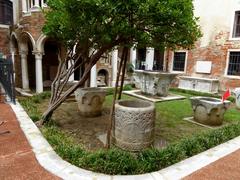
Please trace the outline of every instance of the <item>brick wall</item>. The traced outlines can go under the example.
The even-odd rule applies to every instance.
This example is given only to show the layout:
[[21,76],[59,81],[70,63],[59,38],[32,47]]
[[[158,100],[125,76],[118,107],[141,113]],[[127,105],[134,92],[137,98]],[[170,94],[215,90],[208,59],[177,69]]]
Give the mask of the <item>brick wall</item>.
[[1,52],[5,55],[10,55],[10,49],[9,51],[10,45],[9,39],[10,35],[10,30],[7,28],[1,28],[0,26],[0,52]]
[[19,27],[16,29],[14,30],[20,35],[23,31],[27,32],[31,34],[35,40],[36,41],[42,33],[42,29],[45,21],[44,16],[42,12],[32,12],[31,15],[24,16],[20,18],[20,23],[19,21],[20,27],[19,29]]
[[[209,45],[204,47],[200,47],[200,42],[197,42],[195,48],[191,50],[188,51],[186,73],[182,75],[184,75],[197,77],[210,78],[215,78],[219,79],[220,83],[220,91],[224,91],[228,88],[234,89],[236,87],[240,87],[240,79],[236,78],[230,78],[225,76],[226,67],[227,67],[228,50],[231,49],[240,49],[240,41],[235,41],[229,40],[229,32],[219,32],[213,39],[209,44]],[[196,71],[196,64],[198,60],[203,61],[211,61],[212,63],[211,73],[210,74],[198,73]],[[172,65],[172,55],[169,55],[169,64],[168,68],[171,69]]]

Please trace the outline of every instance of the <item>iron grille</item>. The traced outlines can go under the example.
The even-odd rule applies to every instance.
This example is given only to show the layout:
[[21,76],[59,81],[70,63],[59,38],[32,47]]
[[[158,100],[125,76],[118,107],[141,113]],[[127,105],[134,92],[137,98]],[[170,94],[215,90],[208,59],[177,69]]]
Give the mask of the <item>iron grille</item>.
[[4,89],[6,93],[10,98],[13,103],[15,103],[15,86],[14,82],[13,67],[12,61],[9,57],[9,59],[4,59],[0,58],[0,82]]
[[229,61],[228,70],[227,74],[230,75],[240,76],[240,52],[230,52]]
[[173,71],[184,71],[185,66],[185,62],[186,54],[185,52],[174,52],[173,68]]

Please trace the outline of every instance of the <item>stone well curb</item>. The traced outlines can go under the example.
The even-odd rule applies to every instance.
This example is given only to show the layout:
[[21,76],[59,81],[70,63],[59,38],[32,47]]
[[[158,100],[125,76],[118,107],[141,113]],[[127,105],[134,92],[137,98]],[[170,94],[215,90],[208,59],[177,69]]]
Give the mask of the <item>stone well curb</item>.
[[124,176],[126,175],[119,176],[121,175],[112,176],[93,172],[79,168],[65,161],[58,156],[41,133],[18,102],[17,101],[17,105],[11,104],[12,109],[13,109],[20,124],[20,126],[28,140],[37,159],[41,166],[53,174],[63,179],[69,179],[92,180],[151,180],[174,179],[180,179],[209,164],[239,149],[240,145],[240,136],[235,138],[234,139],[192,157],[182,161],[176,164],[166,168],[159,171],[154,172],[140,175],[134,175]]

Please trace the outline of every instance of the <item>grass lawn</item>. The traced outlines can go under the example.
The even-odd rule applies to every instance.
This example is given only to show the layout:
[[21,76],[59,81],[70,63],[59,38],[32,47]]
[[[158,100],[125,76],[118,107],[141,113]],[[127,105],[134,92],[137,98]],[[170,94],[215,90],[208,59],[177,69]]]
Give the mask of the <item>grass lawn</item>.
[[[164,102],[160,102],[155,104],[157,114],[156,115],[155,141],[164,141],[163,145],[166,148],[157,149],[151,148],[141,152],[134,154],[121,150],[113,146],[110,150],[104,150],[102,141],[99,140],[107,133],[108,121],[112,99],[112,95],[108,95],[105,101],[102,116],[93,118],[80,117],[76,101],[66,101],[55,111],[52,118],[55,124],[49,124],[41,128],[42,133],[60,157],[74,165],[86,169],[96,172],[111,174],[140,174],[159,170],[220,144],[240,135],[240,111],[235,108],[233,103],[229,110],[225,113],[224,122],[222,126],[216,129],[211,129],[194,124],[183,120],[184,117],[192,116],[192,111],[189,99],[191,95],[184,93],[178,93],[187,97],[185,100],[179,100]],[[19,97],[18,99],[32,119],[36,121],[41,118],[41,114],[46,108],[48,104],[49,93],[44,93],[30,98]],[[133,97],[123,95],[123,99],[132,99]]]
[[[104,103],[103,114],[101,117],[91,118],[87,118],[80,116],[78,110],[76,101],[69,101],[65,102],[55,111],[53,115],[53,119],[57,126],[62,130],[66,132],[72,136],[76,143],[82,144],[86,149],[92,150],[96,150],[104,146],[99,137],[104,137],[105,132],[106,133],[109,122],[108,120],[112,101],[112,95],[107,95]],[[193,113],[189,99],[191,95],[184,93],[176,93],[187,97],[183,100],[178,100],[155,103],[156,113],[155,142],[163,141],[164,145],[178,141],[186,137],[192,136],[193,134],[200,133],[210,129],[183,120],[183,118],[192,116]],[[36,98],[32,100],[28,98],[20,98],[20,101],[25,107],[32,118],[33,119],[38,120],[40,116],[44,111],[47,107],[48,103],[48,98],[42,100]],[[236,109],[234,105],[232,105],[225,114],[223,126],[227,124],[233,123],[240,120],[240,111]],[[125,99],[134,99],[134,98],[123,94],[122,98]],[[31,101],[30,103],[26,103],[27,101]]]

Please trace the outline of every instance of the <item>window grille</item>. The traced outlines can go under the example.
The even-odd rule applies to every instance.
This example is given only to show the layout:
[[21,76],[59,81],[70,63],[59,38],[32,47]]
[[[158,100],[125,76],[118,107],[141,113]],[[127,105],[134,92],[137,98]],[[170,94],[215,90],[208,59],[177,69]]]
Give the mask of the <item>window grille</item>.
[[174,52],[173,67],[173,71],[184,71],[185,67],[185,64],[186,52]]
[[230,52],[229,59],[228,70],[227,75],[240,76],[240,52]]

